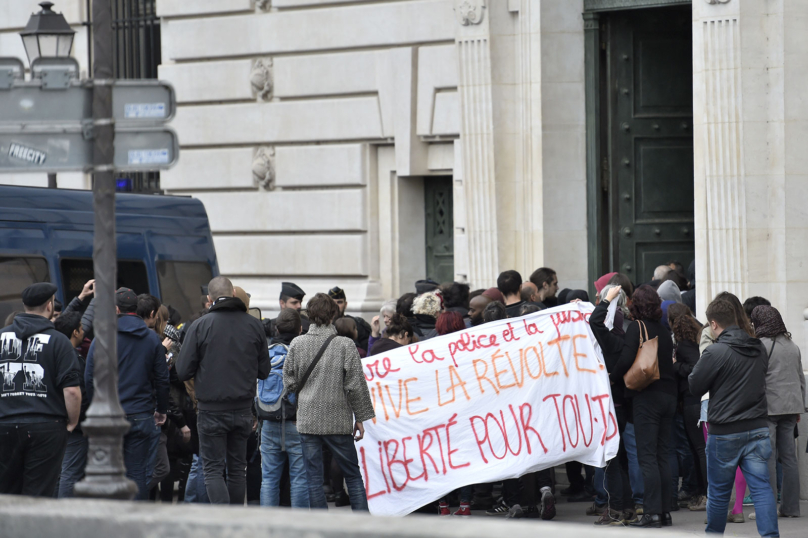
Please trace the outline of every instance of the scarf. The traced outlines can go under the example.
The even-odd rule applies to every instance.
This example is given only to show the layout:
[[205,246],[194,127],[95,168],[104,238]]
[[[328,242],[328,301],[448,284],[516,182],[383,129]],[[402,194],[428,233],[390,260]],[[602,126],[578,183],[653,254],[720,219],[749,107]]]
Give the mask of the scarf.
[[764,337],[773,338],[781,334],[785,334],[791,337],[785,326],[780,313],[777,309],[771,306],[760,305],[754,308],[751,315],[751,320],[758,338]]

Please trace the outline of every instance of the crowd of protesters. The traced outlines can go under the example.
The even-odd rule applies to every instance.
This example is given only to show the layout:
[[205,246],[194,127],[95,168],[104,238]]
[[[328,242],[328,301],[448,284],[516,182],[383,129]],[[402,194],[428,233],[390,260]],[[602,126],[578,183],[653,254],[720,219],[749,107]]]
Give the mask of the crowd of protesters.
[[[203,310],[187,321],[157,298],[124,287],[116,291],[119,399],[130,426],[123,447],[127,477],[137,484],[137,499],[203,503],[326,508],[329,502],[361,511],[369,508],[354,443],[365,435],[363,423],[375,417],[361,359],[414,343],[507,318],[514,318],[575,301],[591,301],[586,290],[559,289],[556,271],[540,267],[525,282],[516,270],[502,271],[494,287],[471,290],[469,284],[417,281],[413,291],[385,302],[371,322],[347,314],[347,294],[337,286],[304,302],[306,293],[294,283],[282,282],[277,318],[260,320],[248,313],[251,295],[222,276],[211,280]],[[622,273],[609,273],[596,280],[590,326],[602,352],[610,380],[620,438],[618,454],[604,469],[566,463],[567,487],[556,491],[556,470],[547,469],[495,484],[470,484],[424,508],[442,515],[469,516],[474,512],[509,518],[555,518],[557,495],[571,502],[587,502],[596,525],[659,527],[673,525],[672,511],[706,511],[707,532],[723,533],[727,523],[744,523],[743,504],[754,504],[756,525],[761,536],[778,536],[777,517],[799,517],[799,478],[795,440],[800,414],[805,412],[805,384],[800,354],[777,309],[761,296],[741,301],[732,293],[722,292],[709,303],[704,324],[694,317],[696,290],[693,263],[686,274],[680,263],[658,266],[651,281],[637,287]],[[48,282],[32,285],[21,294],[25,310],[11,314],[0,334],[3,387],[0,410],[0,493],[70,497],[87,464],[88,441],[80,428],[94,394],[93,280],[63,309],[55,299],[56,287]],[[650,359],[653,372],[638,366]],[[734,487],[736,504],[729,506]]]

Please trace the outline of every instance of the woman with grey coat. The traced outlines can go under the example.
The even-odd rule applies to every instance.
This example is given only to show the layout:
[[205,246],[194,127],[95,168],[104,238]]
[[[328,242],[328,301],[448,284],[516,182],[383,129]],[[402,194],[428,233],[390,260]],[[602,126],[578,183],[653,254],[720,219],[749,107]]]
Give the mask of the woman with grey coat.
[[800,517],[799,497],[800,493],[799,472],[794,439],[794,430],[801,414],[805,412],[805,381],[799,348],[792,340],[777,309],[770,306],[758,306],[752,311],[751,318],[757,336],[763,344],[769,357],[768,371],[766,378],[766,392],[772,455],[769,461],[769,472],[772,489],[776,498],[776,462],[779,456],[783,469],[783,478],[781,502],[779,512],[780,517]]

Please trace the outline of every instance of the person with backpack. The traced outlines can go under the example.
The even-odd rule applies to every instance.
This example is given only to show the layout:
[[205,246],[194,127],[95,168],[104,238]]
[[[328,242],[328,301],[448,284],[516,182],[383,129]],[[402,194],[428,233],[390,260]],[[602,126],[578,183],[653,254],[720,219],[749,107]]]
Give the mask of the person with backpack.
[[308,483],[300,436],[296,424],[296,409],[297,399],[295,394],[284,389],[283,378],[283,370],[291,341],[302,333],[302,324],[299,312],[291,307],[281,311],[275,322],[277,336],[271,340],[268,348],[271,368],[269,375],[265,380],[259,380],[256,401],[257,416],[261,422],[260,446],[262,467],[262,479],[260,495],[261,506],[279,506],[280,500],[281,480],[287,459],[288,460],[291,489],[291,508],[309,508]]

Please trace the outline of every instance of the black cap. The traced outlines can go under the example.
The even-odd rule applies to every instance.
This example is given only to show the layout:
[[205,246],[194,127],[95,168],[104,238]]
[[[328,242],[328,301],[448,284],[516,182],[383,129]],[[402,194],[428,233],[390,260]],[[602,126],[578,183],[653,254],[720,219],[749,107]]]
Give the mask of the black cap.
[[283,296],[287,297],[294,298],[302,301],[305,295],[305,293],[300,287],[293,283],[287,282],[281,282],[282,289],[280,295],[282,300]]
[[57,299],[55,299],[54,302],[54,311],[57,312],[62,312],[63,308],[63,306],[61,302]]
[[116,292],[115,299],[116,306],[122,310],[131,311],[137,307],[138,301],[138,297],[131,288],[120,287]]
[[344,290],[337,286],[335,286],[328,291],[328,296],[332,299],[336,300],[340,299],[345,300],[346,296]]
[[42,306],[54,296],[57,290],[56,286],[50,283],[44,282],[30,285],[22,292],[22,301],[25,306],[34,308]]
[[415,283],[416,294],[420,295],[432,291],[439,288],[440,286],[439,284],[430,278],[425,279],[427,280],[420,280]]

